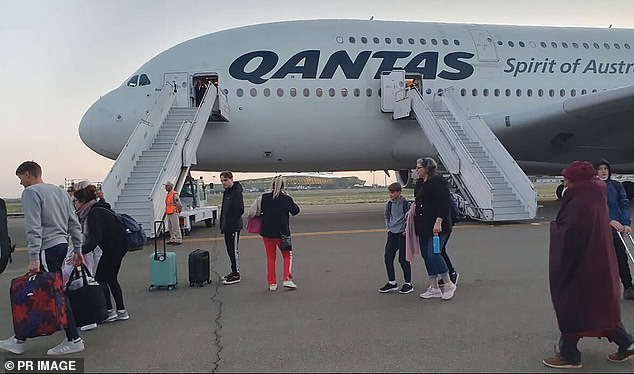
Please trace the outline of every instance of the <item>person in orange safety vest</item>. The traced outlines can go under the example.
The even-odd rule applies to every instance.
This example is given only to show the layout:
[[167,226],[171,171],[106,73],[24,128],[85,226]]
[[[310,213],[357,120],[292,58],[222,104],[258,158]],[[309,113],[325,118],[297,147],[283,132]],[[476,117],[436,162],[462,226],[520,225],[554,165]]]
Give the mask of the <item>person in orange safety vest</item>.
[[178,194],[174,189],[174,183],[168,180],[164,185],[167,192],[165,200],[166,208],[165,212],[167,217],[168,229],[170,236],[169,244],[174,245],[178,245],[182,244],[182,236],[179,221],[179,214],[181,211],[182,206]]

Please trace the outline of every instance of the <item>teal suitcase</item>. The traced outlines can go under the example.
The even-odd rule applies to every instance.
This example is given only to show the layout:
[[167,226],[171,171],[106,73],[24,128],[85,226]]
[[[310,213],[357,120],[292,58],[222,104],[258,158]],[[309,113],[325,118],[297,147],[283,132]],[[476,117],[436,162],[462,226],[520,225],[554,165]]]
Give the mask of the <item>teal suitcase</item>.
[[154,253],[150,254],[150,283],[149,290],[162,289],[173,290],[176,286],[178,282],[177,277],[177,273],[176,256],[175,252],[166,252],[165,236],[163,235],[163,252],[158,252],[158,241],[159,239],[157,233],[161,232],[161,230],[156,230],[156,225],[159,224],[159,227],[165,224],[161,221],[157,221],[155,224],[155,238],[154,245],[155,249]]

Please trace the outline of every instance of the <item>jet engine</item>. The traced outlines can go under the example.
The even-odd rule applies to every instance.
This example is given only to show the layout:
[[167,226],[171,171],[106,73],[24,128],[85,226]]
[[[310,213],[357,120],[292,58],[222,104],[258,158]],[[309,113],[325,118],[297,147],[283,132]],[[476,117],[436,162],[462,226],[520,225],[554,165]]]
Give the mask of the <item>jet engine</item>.
[[413,176],[413,171],[409,169],[403,169],[405,170],[401,170],[395,171],[396,175],[397,182],[404,188],[413,188],[415,185],[415,179]]

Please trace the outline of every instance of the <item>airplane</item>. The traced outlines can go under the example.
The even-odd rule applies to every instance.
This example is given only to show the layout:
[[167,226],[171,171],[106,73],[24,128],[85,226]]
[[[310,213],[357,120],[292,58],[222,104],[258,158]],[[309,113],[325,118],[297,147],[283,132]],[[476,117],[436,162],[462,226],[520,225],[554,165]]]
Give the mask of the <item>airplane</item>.
[[[398,121],[381,109],[381,75],[393,71],[404,71],[407,85],[415,84],[423,100],[430,100],[451,88],[465,113],[480,116],[526,174],[557,175],[573,160],[609,160],[614,173],[634,173],[634,78],[634,30],[613,28],[554,27],[363,20],[302,20],[259,24],[210,33],[173,46],[146,62],[119,86],[96,101],[86,112],[79,125],[80,138],[91,150],[115,160],[140,120],[147,114],[154,98],[170,81],[177,90],[175,101],[179,107],[196,107],[194,88],[197,79],[225,94],[231,110],[230,121],[215,121],[211,115],[197,150],[197,164],[191,168],[198,171],[227,170],[249,172],[396,170],[399,183],[411,184],[411,171],[417,158],[439,154],[412,115]],[[626,181],[628,194],[634,195],[634,183]]]

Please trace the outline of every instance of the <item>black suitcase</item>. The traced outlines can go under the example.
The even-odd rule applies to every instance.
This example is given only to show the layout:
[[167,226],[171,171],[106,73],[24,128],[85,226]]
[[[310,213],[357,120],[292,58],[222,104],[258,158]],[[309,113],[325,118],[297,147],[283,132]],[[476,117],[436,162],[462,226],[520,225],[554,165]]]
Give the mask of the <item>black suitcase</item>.
[[189,275],[190,287],[196,285],[202,287],[205,282],[211,283],[210,276],[210,258],[209,251],[197,249],[189,254],[188,262],[189,268]]

